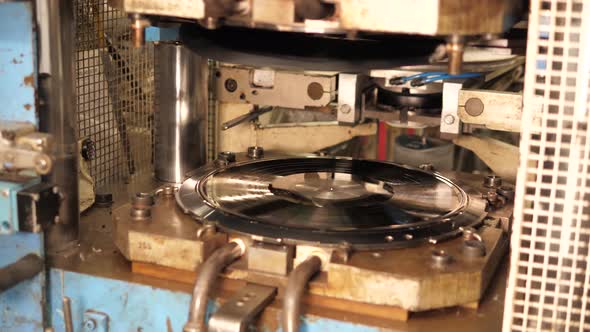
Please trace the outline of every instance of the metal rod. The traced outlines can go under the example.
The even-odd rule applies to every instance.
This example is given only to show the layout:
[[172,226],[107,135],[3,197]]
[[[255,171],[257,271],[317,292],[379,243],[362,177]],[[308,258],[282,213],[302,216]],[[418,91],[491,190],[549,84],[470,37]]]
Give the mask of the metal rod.
[[15,262],[0,269],[0,293],[13,287],[22,281],[32,278],[44,269],[44,264],[43,260],[39,255],[31,253],[26,255]]
[[459,35],[452,35],[449,39],[446,45],[447,50],[448,62],[448,73],[452,75],[456,75],[462,72],[463,61],[464,45],[465,41],[463,36]]
[[222,124],[222,130],[226,130],[234,127],[242,123],[255,120],[261,115],[271,111],[275,108],[273,107],[264,107],[258,108],[256,105],[253,110],[250,112],[239,116]]
[[283,303],[283,332],[298,332],[300,324],[301,304],[301,299],[305,289],[311,277],[321,269],[321,259],[316,256],[311,256],[297,266],[290,274],[285,292]]
[[64,318],[65,332],[74,332],[73,327],[72,315],[71,308],[71,300],[67,297],[63,297],[63,310]]
[[43,83],[46,90],[45,94],[46,112],[40,115],[40,129],[54,136],[54,166],[48,180],[59,188],[62,199],[56,224],[49,228],[46,233],[47,254],[52,255],[70,248],[74,248],[78,238],[79,205],[78,180],[78,154],[74,81],[73,57],[74,53],[73,49],[75,25],[73,15],[73,1],[67,0],[47,1],[49,44],[45,49],[41,50],[44,54],[49,53],[50,65],[47,81]]
[[207,306],[209,293],[214,283],[218,276],[224,268],[243,255],[245,251],[245,247],[236,242],[231,242],[216,250],[201,266],[193,291],[190,308],[189,319],[182,330],[185,332],[201,332],[206,331],[205,324],[205,317]]

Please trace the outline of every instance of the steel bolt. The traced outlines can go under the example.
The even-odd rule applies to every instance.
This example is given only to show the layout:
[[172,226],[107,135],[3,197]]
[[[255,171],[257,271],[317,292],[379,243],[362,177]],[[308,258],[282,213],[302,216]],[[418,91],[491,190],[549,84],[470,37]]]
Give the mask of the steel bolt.
[[339,108],[340,112],[344,114],[349,114],[352,110],[351,106],[347,104],[342,104]]
[[84,327],[85,331],[95,331],[96,327],[97,329],[97,324],[95,320],[91,318],[84,320]]
[[236,160],[236,156],[234,152],[224,151],[225,152],[220,152],[218,155],[218,159],[221,160],[225,161],[229,163],[237,161]]
[[445,124],[450,125],[454,124],[455,122],[455,117],[451,114],[447,114],[446,116],[445,114],[444,120],[443,118]]
[[346,242],[343,242],[339,244],[337,248],[335,248],[332,254],[332,259],[337,262],[346,263],[348,262],[352,253],[352,247],[350,243]]
[[483,186],[489,188],[497,188],[501,186],[502,184],[502,178],[498,176],[493,175],[489,175],[484,178]]
[[471,240],[475,238],[475,234],[477,233],[476,229],[472,227],[466,227],[462,229],[463,235],[463,239],[466,240]]
[[148,208],[154,205],[154,197],[152,194],[143,192],[137,192],[133,198],[132,202],[132,206],[138,208]]
[[130,211],[130,215],[132,219],[139,220],[148,219],[151,215],[151,207],[154,203],[154,198],[152,194],[148,193],[137,193],[133,198]]
[[264,155],[264,150],[262,147],[256,146],[252,146],[247,148],[247,155],[249,158],[256,159],[262,158]]
[[472,240],[468,240],[464,241],[463,246],[463,254],[468,257],[472,258],[477,257],[482,257],[486,255],[486,248],[484,243],[480,241],[473,239]]
[[431,258],[434,264],[434,266],[439,267],[443,267],[451,263],[452,261],[452,256],[449,254],[444,250],[433,250],[431,256]]
[[165,195],[163,196],[169,197],[173,196],[175,192],[175,187],[170,185],[167,185],[163,187],[162,192]]

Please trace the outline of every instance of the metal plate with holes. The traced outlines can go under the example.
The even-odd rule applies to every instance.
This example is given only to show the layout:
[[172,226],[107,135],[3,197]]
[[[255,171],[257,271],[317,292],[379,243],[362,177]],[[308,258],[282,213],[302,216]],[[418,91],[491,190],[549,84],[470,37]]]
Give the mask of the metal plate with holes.
[[459,228],[479,224],[485,215],[485,203],[482,199],[468,195],[466,191],[441,175],[385,162],[339,158],[308,157],[304,158],[280,158],[238,162],[219,168],[209,165],[197,171],[183,183],[176,196],[178,204],[183,210],[202,222],[212,222],[228,232],[249,235],[270,243],[301,243],[324,246],[335,246],[344,241],[361,250],[383,248],[407,247],[429,242],[433,243],[454,236],[460,232]]
[[324,75],[299,73],[284,71],[276,71],[268,69],[258,69],[243,67],[233,67],[223,66],[218,69],[215,76],[215,87],[218,101],[232,103],[246,103],[302,109],[306,107],[323,107],[333,101],[336,89],[336,77],[328,73]]
[[252,284],[247,284],[245,287],[238,291],[235,295],[222,305],[219,309],[211,318],[209,322],[208,331],[215,332],[244,332],[248,330],[248,326],[253,320],[274,298],[277,292],[276,287],[271,287]]

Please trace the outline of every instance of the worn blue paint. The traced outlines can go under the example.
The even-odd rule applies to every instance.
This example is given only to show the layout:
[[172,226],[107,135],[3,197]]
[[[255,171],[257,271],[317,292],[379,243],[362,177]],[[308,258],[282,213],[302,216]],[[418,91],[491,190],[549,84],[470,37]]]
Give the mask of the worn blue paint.
[[75,332],[83,331],[83,318],[85,310],[92,310],[105,313],[109,316],[109,331],[167,331],[167,320],[169,320],[174,331],[182,331],[182,327],[188,317],[189,294],[159,289],[144,285],[99,277],[55,269],[50,269],[50,294],[51,322],[56,332],[64,332],[64,324],[62,306],[62,299],[64,295],[71,299],[72,318]]
[[300,328],[300,332],[355,332],[379,332],[380,329],[351,323],[329,319],[316,319],[314,320],[304,320]]
[[5,121],[24,121],[38,125],[38,118],[36,112],[35,94],[37,78],[36,47],[34,28],[34,13],[32,1],[10,1],[8,2],[0,2],[0,99],[2,103],[0,110],[0,120]]
[[40,179],[36,178],[26,183],[18,182],[0,181],[0,190],[3,194],[0,194],[0,235],[6,234],[10,234],[19,230],[17,203],[17,193],[22,189],[39,181]]
[[83,332],[109,332],[109,320],[107,314],[94,311],[85,311],[83,318]]
[[[43,325],[43,318],[45,295],[45,273],[40,273],[36,277],[22,282],[10,289],[0,293],[0,331],[5,332],[42,331]],[[29,233],[19,232],[11,235],[0,235],[0,267],[3,267],[30,253],[35,253],[43,257],[43,233]],[[5,211],[0,210],[0,215]]]
[[[84,328],[84,317],[88,315],[87,310],[108,314],[108,331],[113,332],[126,331],[135,332],[168,331],[168,320],[173,332],[180,332],[188,317],[188,308],[190,301],[190,294],[151,287],[146,285],[105,278],[57,269],[51,269],[49,275],[49,297],[51,325],[57,332],[65,332],[62,305],[63,296],[70,297],[74,332],[87,332]],[[348,332],[356,332],[363,331],[376,332],[380,329],[329,319],[321,318],[309,319],[305,318],[300,331],[307,332],[321,331]],[[209,308],[209,314],[217,309],[211,301]],[[264,327],[263,332],[273,332]]]
[[150,27],[146,28],[145,37],[146,41],[175,41],[179,40],[179,28],[168,28]]

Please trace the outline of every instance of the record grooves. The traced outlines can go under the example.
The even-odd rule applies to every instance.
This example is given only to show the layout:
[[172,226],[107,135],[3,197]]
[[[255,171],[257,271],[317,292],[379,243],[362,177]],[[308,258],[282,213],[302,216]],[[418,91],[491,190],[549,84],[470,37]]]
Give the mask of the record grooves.
[[359,248],[390,247],[402,247],[428,241],[432,242],[458,234],[460,226],[468,226],[480,222],[484,215],[485,206],[470,198],[461,188],[440,175],[385,162],[339,158],[308,157],[304,158],[284,158],[239,162],[223,168],[205,167],[201,173],[186,181],[177,195],[178,204],[198,219],[205,222],[213,222],[228,231],[260,237],[276,242],[311,242],[315,244],[334,245],[343,241]]

